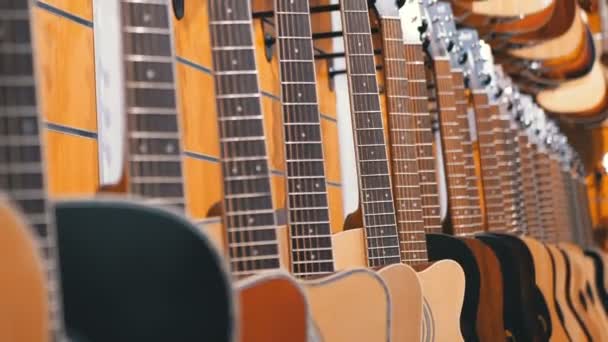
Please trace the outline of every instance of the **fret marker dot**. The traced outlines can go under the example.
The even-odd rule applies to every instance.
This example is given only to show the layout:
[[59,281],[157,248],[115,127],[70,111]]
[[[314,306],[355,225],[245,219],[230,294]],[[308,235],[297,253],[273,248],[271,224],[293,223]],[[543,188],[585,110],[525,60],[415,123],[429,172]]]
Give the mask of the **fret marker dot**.
[[387,193],[385,193],[385,198],[388,198],[389,196],[389,194]]
[[384,232],[383,228],[382,230],[381,228],[380,233],[383,234]]
[[143,144],[140,144],[139,149],[140,152],[145,153],[147,152],[147,145],[145,143],[141,143]]
[[154,79],[156,75],[155,71],[151,69],[147,69],[146,71],[146,75],[147,79],[152,80],[150,79]]
[[238,172],[238,169],[235,167],[232,168],[232,173],[235,174],[239,173]]
[[416,253],[413,253],[413,257],[416,258],[417,257]]
[[405,140],[406,137],[404,136],[406,135],[402,135],[401,138],[401,140]]
[[302,97],[302,93],[299,92],[297,95],[299,99],[300,98]]
[[250,224],[254,223],[255,219],[252,217],[251,216],[248,220],[249,225]]
[[315,188],[319,188],[320,186],[320,184],[319,183],[315,183]]
[[299,53],[299,49],[298,48],[294,48],[294,53],[297,53],[295,54]]
[[165,148],[166,153],[173,153],[175,150],[175,145],[172,143],[168,143]]
[[422,175],[421,178],[422,180],[426,180],[426,176],[424,175]]
[[386,255],[386,251],[383,250],[382,253],[384,255]]
[[256,165],[256,171],[260,172],[262,170],[262,166],[260,165]]
[[314,230],[311,228],[309,228],[308,232],[310,233],[308,234],[313,234]]
[[236,109],[238,113],[239,112],[242,112],[243,110],[242,106],[238,105]]
[[299,184],[297,184],[296,187],[296,189],[301,189],[301,185]]
[[306,133],[302,132],[301,135],[301,137],[304,137],[302,138],[306,137]]
[[310,259],[313,260],[316,258],[315,254],[310,253],[312,254],[310,254]]
[[151,18],[151,15],[149,13],[145,13],[143,16],[144,23],[145,22],[147,23],[150,22]]
[[252,254],[255,255],[253,256],[258,255],[258,250],[254,248],[253,250],[252,248]]
[[401,206],[402,208],[406,208],[406,207],[405,203],[402,203]]
[[231,12],[232,14],[232,9],[231,8],[227,8],[226,11],[226,12],[230,14]]
[[362,45],[361,42],[359,42],[356,44],[360,47]]
[[231,65],[237,65],[238,63],[239,62],[235,59],[232,59],[231,63],[233,64]]

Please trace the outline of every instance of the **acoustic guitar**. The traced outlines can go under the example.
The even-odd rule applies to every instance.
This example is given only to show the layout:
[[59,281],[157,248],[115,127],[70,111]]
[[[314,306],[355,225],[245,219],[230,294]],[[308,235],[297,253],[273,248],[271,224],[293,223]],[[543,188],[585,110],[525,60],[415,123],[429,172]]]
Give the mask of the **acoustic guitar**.
[[475,119],[480,147],[480,160],[485,203],[489,234],[480,235],[479,238],[493,250],[498,258],[503,276],[504,314],[505,329],[516,339],[532,340],[545,338],[551,334],[551,324],[548,310],[542,296],[535,283],[535,277],[531,256],[525,245],[515,234],[496,234],[500,232],[521,232],[522,220],[518,193],[517,171],[509,160],[514,153],[511,140],[504,136],[505,122],[508,126],[509,120],[503,118],[507,114],[501,111],[499,93],[493,90],[494,74],[490,56],[481,56],[481,43],[475,43],[473,47],[470,60],[476,61],[473,67],[471,82],[473,86],[473,98]]
[[[20,300],[18,312],[8,316],[14,321],[2,324],[3,341],[65,341],[69,332],[70,340],[105,341],[130,341],[141,338],[152,341],[157,340],[199,338],[229,338],[231,331],[231,298],[220,262],[214,251],[196,229],[182,219],[171,216],[163,221],[162,234],[151,244],[140,238],[147,233],[146,226],[133,225],[145,212],[154,213],[152,220],[168,213],[154,208],[126,208],[127,215],[120,218],[116,211],[103,209],[104,205],[96,202],[66,204],[65,209],[57,209],[64,215],[57,215],[57,232],[54,223],[55,219],[47,200],[39,122],[37,112],[36,79],[30,62],[33,57],[31,40],[28,28],[30,24],[29,1],[14,1],[2,8],[5,29],[12,33],[3,36],[5,49],[2,53],[3,76],[6,80],[2,87],[4,95],[1,102],[2,136],[2,188],[23,211],[34,229],[44,264],[43,268],[25,264],[31,256],[22,251],[6,270],[11,269],[19,259],[23,267],[13,273],[19,283],[20,293],[31,291],[27,298],[14,297],[4,303],[3,310],[12,311],[14,300]],[[13,228],[20,222],[3,210],[3,226],[6,230],[7,242],[16,243],[2,251],[10,252],[25,245]],[[190,243],[189,247],[167,248],[163,253],[160,244],[176,236],[184,238],[178,242]],[[79,217],[78,205],[88,205],[104,213],[99,217],[94,216]],[[49,297],[48,303],[40,304],[40,270],[47,279],[48,287],[42,289],[43,298]],[[99,236],[112,236],[115,240],[108,244],[95,239]],[[23,314],[30,315],[26,326],[10,325],[22,323]],[[6,289],[15,291],[15,284],[7,280]],[[115,253],[121,242],[127,254]],[[198,256],[200,261],[195,266],[189,256]],[[152,304],[159,298],[164,298],[168,302]],[[126,270],[131,277],[119,277]],[[66,231],[69,238],[77,239],[66,243]],[[116,255],[120,260],[107,260]],[[64,217],[72,222],[64,225]],[[75,229],[76,235],[71,235],[70,229]],[[209,290],[203,296],[201,289]],[[91,237],[88,244],[82,242]],[[125,232],[130,228],[132,235]]]
[[[287,207],[289,231],[288,248],[291,252],[291,271],[298,278],[306,293],[314,326],[315,338],[327,341],[379,341],[388,339],[389,314],[391,309],[395,318],[391,335],[393,341],[407,341],[406,336],[420,330],[419,320],[402,317],[403,312],[411,312],[410,316],[421,315],[420,299],[415,297],[420,292],[417,288],[409,294],[414,298],[392,298],[393,306],[389,308],[388,295],[383,280],[371,270],[361,268],[336,271],[336,266],[345,262],[335,259],[334,255],[344,255],[340,248],[351,251],[353,242],[340,233],[332,237],[326,183],[323,141],[318,101],[309,2],[305,1],[275,0],[274,15],[279,67],[287,175]],[[411,321],[419,324],[413,329],[402,323]]]
[[[402,24],[398,8],[393,0],[376,1],[375,6],[376,13],[379,18],[382,41],[385,94],[388,106],[389,146],[393,189],[397,214],[397,225],[402,248],[401,255],[402,261],[420,271],[418,277],[422,285],[424,300],[424,307],[422,337],[411,336],[409,340],[462,340],[460,328],[460,315],[464,294],[465,284],[464,272],[458,264],[451,260],[443,260],[433,263],[429,263],[423,214],[417,154],[418,145],[416,139],[417,134],[431,134],[430,126],[420,127],[416,122],[419,115],[429,115],[423,112],[420,114],[415,112],[408,93],[407,64],[403,42]],[[440,285],[447,279],[454,285],[448,291]],[[417,31],[413,26],[408,28],[412,30]]]
[[[544,296],[552,323],[551,339],[556,341],[569,340],[569,334],[563,322],[565,315],[574,324],[578,324],[569,309],[559,307],[555,297],[555,275],[551,256],[543,244],[547,240],[548,230],[553,229],[552,216],[547,214],[541,199],[543,190],[540,181],[547,183],[548,179],[541,177],[536,168],[537,158],[537,144],[536,137],[531,131],[531,126],[534,119],[534,113],[539,111],[529,96],[518,93],[516,107],[519,125],[517,135],[518,152],[521,168],[522,191],[524,198],[526,216],[527,236],[520,237],[530,252],[534,264],[536,284]],[[576,326],[576,335],[579,339],[584,335],[580,327]]]
[[[417,1],[408,1],[402,9],[404,33],[406,37],[406,51],[408,86],[410,102],[412,112],[416,114],[416,153],[420,178],[420,187],[422,202],[422,212],[427,238],[429,259],[437,262],[446,259],[457,261],[466,274],[464,301],[460,316],[460,329],[465,340],[491,340],[503,334],[502,322],[501,295],[495,295],[501,291],[501,286],[490,286],[490,283],[502,283],[489,278],[500,275],[492,264],[498,262],[489,249],[474,239],[458,238],[442,233],[442,228],[434,152],[433,147],[433,134],[431,130],[431,113],[429,113],[429,105],[437,106],[436,99],[430,101],[427,92],[427,84],[435,84],[434,78],[427,82],[423,47],[430,45],[429,25],[432,18],[426,17]],[[451,76],[449,56],[443,58],[445,77]],[[457,203],[467,211],[470,207],[470,202],[461,200]],[[451,85],[443,83],[441,90],[449,95]],[[460,222],[468,222],[468,218],[459,216]],[[422,44],[419,30],[426,39]],[[457,120],[457,116],[453,114],[452,119]],[[462,181],[465,185],[466,177]]]
[[[141,202],[108,199],[101,201],[69,201],[58,204],[56,211],[66,323],[72,336],[90,341],[122,341],[145,340],[151,341],[215,339],[228,340],[234,338],[232,293],[222,260],[205,236],[179,212],[184,208],[179,132],[175,100],[171,24],[168,4],[164,2],[146,2],[116,1],[113,7],[120,22],[116,39],[122,43],[122,51],[116,51],[123,62],[117,74],[123,78],[124,118],[127,123],[125,170],[121,183],[132,196],[142,198]],[[142,202],[154,205],[145,207]]]
[[[363,227],[354,229],[348,229],[341,235],[350,235],[356,242],[352,245],[350,254],[359,258],[350,258],[349,264],[339,265],[349,267],[366,265],[378,269],[378,274],[383,278],[389,291],[392,307],[390,320],[392,325],[391,336],[400,340],[414,338],[420,334],[423,299],[421,286],[415,271],[411,266],[401,263],[403,254],[407,249],[402,248],[399,238],[398,220],[396,213],[385,137],[373,49],[368,5],[366,0],[342,1],[340,7],[343,31],[348,85],[359,188],[359,210],[347,217],[346,228]],[[346,256],[337,255],[336,259],[347,260]],[[359,250],[363,245],[360,240],[365,240],[365,250]]]
[[279,271],[281,267],[275,214],[273,207],[263,114],[252,30],[251,4],[249,0],[222,1],[214,0],[208,2],[209,26],[213,65],[213,74],[221,151],[224,197],[222,213],[229,261],[233,276],[239,280],[234,284],[239,304],[238,318],[239,326],[239,341],[305,341],[308,337],[308,306],[304,291],[293,278]]

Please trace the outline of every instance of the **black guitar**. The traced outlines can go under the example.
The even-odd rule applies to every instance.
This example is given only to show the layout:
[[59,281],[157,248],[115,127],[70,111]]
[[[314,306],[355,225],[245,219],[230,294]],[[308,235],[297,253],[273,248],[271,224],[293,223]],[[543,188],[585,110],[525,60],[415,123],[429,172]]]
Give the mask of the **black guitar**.
[[[9,170],[0,186],[23,212],[38,234],[50,281],[50,294],[53,341],[78,340],[99,341],[228,341],[232,339],[232,308],[231,291],[222,261],[211,245],[194,225],[173,211],[124,201],[79,201],[62,203],[56,206],[56,218],[47,199],[37,102],[31,38],[28,29],[31,17],[30,0],[14,0],[0,4],[0,19],[5,32],[0,39],[3,47],[0,53],[0,157],[4,168]],[[158,1],[120,1],[124,30],[140,27],[123,34],[125,56],[139,56],[125,62],[126,75],[133,81],[142,75],[139,71],[146,67],[161,71],[171,89],[163,90],[140,88],[127,90],[127,112],[135,107],[151,110],[150,114],[136,113],[137,122],[150,124],[155,115],[164,115],[168,126],[146,125],[150,138],[146,141],[151,147],[162,146],[153,136],[154,129],[177,128],[174,100],[170,18],[167,5]],[[179,160],[179,145],[175,145],[175,155],[162,155],[163,160],[173,158],[179,161],[171,164],[154,161],[156,151],[150,147],[148,155],[142,155],[137,170],[181,170]],[[138,189],[143,194],[162,185],[151,186],[139,179]],[[154,31],[166,33],[147,33],[145,27],[155,27]],[[147,85],[154,89],[157,82],[148,80]],[[145,12],[147,20],[138,20]],[[156,108],[163,113],[156,113],[150,107]]]

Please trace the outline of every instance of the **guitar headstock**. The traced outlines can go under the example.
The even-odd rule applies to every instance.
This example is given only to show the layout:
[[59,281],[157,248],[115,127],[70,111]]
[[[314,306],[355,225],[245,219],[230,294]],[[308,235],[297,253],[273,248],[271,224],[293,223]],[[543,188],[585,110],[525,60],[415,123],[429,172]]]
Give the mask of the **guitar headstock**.
[[420,0],[405,0],[399,11],[404,39],[405,43],[420,43],[428,39],[428,21],[424,16],[420,2]]
[[422,0],[422,9],[424,13],[424,17],[429,24],[428,27],[428,36],[422,38],[427,38],[427,40],[423,42],[423,46],[433,58],[449,58],[449,54],[454,49],[455,44],[449,35],[449,31],[445,25],[447,21],[451,20],[451,7],[447,7],[434,0]]
[[373,5],[380,18],[399,18],[400,16],[398,0],[374,0]]
[[479,90],[485,90],[489,86],[492,81],[492,74],[488,74],[486,70],[486,66],[487,62],[484,57],[482,53],[482,40],[477,40],[470,43],[469,63],[471,63],[469,79],[469,84],[472,89]]
[[459,56],[458,65],[463,70],[465,81],[465,85],[469,88],[471,81],[471,77],[474,77],[474,65],[475,61],[473,55],[473,51],[474,45],[478,43],[479,40],[477,31],[473,29],[461,29],[457,31],[458,39],[458,45],[461,52]]

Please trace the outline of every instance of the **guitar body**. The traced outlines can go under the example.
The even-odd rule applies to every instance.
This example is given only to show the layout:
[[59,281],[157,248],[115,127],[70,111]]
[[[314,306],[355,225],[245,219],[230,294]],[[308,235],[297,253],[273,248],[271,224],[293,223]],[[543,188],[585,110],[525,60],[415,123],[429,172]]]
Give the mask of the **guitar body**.
[[421,339],[410,339],[407,341],[463,341],[462,334],[460,328],[460,317],[464,299],[465,291],[465,274],[461,266],[456,262],[452,260],[441,260],[434,263],[422,271],[418,272],[418,277],[421,284],[424,298],[423,309],[423,326]]
[[[300,281],[300,284],[304,287],[310,307],[316,337],[315,341],[357,342],[376,341],[388,341],[391,335],[401,339],[391,339],[391,341],[408,341],[396,332],[403,330],[403,326],[409,326],[408,322],[401,320],[394,324],[389,326],[391,312],[400,319],[407,317],[395,315],[395,311],[405,315],[418,316],[416,308],[420,306],[420,298],[416,302],[416,297],[420,292],[418,282],[401,283],[402,290],[395,293],[396,297],[389,297],[389,289],[381,278],[375,272],[364,269],[353,269],[317,279]],[[395,276],[394,280],[400,280],[397,270],[388,277]],[[401,303],[402,298],[397,296],[408,296],[409,302]],[[402,328],[392,333],[391,328],[396,326]],[[275,341],[292,341],[292,339],[283,339]],[[391,305],[397,302],[404,305]],[[412,289],[412,294],[406,291]]]
[[0,203],[0,253],[0,341],[13,342],[50,342],[49,306],[47,292],[47,284],[46,275],[33,237],[24,221],[3,199]]
[[101,201],[76,201],[59,203],[56,207],[56,218],[63,290],[64,314],[70,334],[76,334],[91,342],[102,341],[227,341],[233,340],[233,292],[221,258],[199,229],[179,215],[169,211],[120,200]]
[[569,295],[569,286],[570,270],[564,256],[556,246],[552,245],[545,245],[551,258],[555,276],[554,281],[556,305],[562,314],[562,321],[566,330],[572,341],[589,341],[591,337],[588,329],[575,309],[572,301]]
[[494,251],[499,261],[503,276],[504,302],[504,320],[505,328],[515,341],[547,341],[551,335],[551,321],[550,314],[542,294],[536,285],[536,279],[532,257],[524,242],[513,235],[491,233],[487,233],[476,236]]
[[[465,284],[464,299],[460,316],[460,330],[465,341],[493,341],[504,336],[504,331],[501,327],[502,323],[502,295],[492,299],[492,293],[495,289],[496,284],[503,284],[500,280],[489,278],[487,273],[480,272],[486,269],[485,262],[492,262],[490,258],[477,259],[485,252],[487,257],[492,252],[481,244],[476,244],[482,247],[474,252],[467,244],[465,239],[461,239],[443,234],[427,234],[428,251],[430,260],[438,262],[445,259],[451,259],[458,263],[464,272],[465,278]],[[493,269],[499,271],[497,267]]]
[[593,341],[603,341],[608,340],[608,328],[605,315],[603,308],[599,308],[601,305],[592,285],[593,281],[588,278],[588,265],[585,261],[583,252],[576,246],[568,244],[560,244],[559,246],[570,271],[567,292],[577,313],[584,323]]
[[543,295],[549,311],[552,327],[551,340],[556,341],[568,341],[569,337],[560,317],[564,315],[556,304],[554,278],[555,276],[553,267],[546,267],[552,264],[551,256],[543,244],[532,238],[522,237],[521,239],[526,245],[532,257],[534,265],[536,281],[537,286]]
[[585,249],[585,255],[591,259],[593,263],[595,276],[594,281],[595,289],[603,305],[605,311],[608,312],[608,293],[606,285],[606,267],[608,267],[608,264],[604,254],[602,251],[595,249]]
[[237,333],[239,341],[246,342],[269,341],[283,341],[306,342],[308,338],[308,306],[303,289],[298,285],[297,281],[287,274],[279,271],[269,271],[261,274],[249,277],[239,281],[234,285],[238,302],[238,328]]
[[[421,286],[415,270],[404,264],[393,264],[381,268],[377,271],[388,294],[390,309],[385,320],[367,319],[367,321],[375,322],[376,326],[373,334],[377,337],[372,341],[381,340],[402,341],[420,340],[421,333],[423,300]],[[332,236],[336,270],[367,266],[364,231],[360,228],[344,230]],[[354,294],[354,296],[345,297],[345,302],[352,302],[356,299],[361,300],[360,295]],[[360,325],[348,323],[345,330],[359,330],[354,328]],[[321,305],[330,305],[334,311],[332,301],[321,301]],[[330,317],[330,325],[336,325],[335,319]],[[369,329],[370,322],[360,328]],[[314,294],[310,299],[311,303],[315,301]],[[315,311],[313,307],[313,315],[317,321]],[[380,331],[385,331],[384,335],[379,335]],[[348,284],[344,279],[341,283]],[[348,316],[355,314],[351,312]],[[382,303],[378,302],[374,306]],[[370,341],[364,339],[360,341]]]

